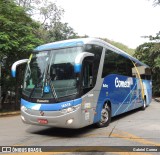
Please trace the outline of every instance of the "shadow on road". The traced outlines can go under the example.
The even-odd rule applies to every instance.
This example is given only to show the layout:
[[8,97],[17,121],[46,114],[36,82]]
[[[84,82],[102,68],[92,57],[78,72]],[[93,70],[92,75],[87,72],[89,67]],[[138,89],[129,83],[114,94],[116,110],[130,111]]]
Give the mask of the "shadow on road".
[[135,109],[125,113],[121,114],[117,116],[113,117],[111,122],[117,121],[126,117],[134,114],[140,111],[142,111],[143,112],[141,108],[137,108],[139,109]]
[[[25,131],[31,134],[42,135],[51,137],[72,138],[80,137],[84,134],[90,133],[94,130],[99,130],[99,128],[96,128],[95,125],[91,125],[83,128],[78,129],[74,129],[58,128],[52,127],[36,126],[32,125]],[[136,113],[136,112],[141,111],[140,107],[139,109],[136,109],[126,113],[113,117],[111,123],[112,123],[119,120]]]
[[94,125],[92,125],[79,129],[70,129],[62,128],[48,127],[44,127],[46,128],[39,126],[31,126],[25,131],[32,134],[36,134],[41,135],[53,137],[59,137],[68,138],[68,137],[72,138],[79,137],[83,134],[86,134],[91,132],[93,132],[91,131],[96,129]]

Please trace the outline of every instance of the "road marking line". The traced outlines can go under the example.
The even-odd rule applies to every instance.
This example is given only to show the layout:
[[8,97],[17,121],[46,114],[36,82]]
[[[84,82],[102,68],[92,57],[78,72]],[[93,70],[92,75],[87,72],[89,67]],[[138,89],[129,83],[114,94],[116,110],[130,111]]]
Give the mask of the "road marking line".
[[[4,155],[53,155],[64,154],[68,154],[73,153],[75,152],[27,152],[23,153],[25,152],[21,153],[23,152],[17,152],[19,153],[15,153],[7,154],[9,153],[5,154],[1,154]],[[78,152],[77,151],[77,153],[78,153]]]
[[122,138],[128,140],[137,142],[142,144],[156,146],[160,146],[160,143],[158,143],[144,139],[141,137],[136,136],[127,132],[121,131],[120,130],[121,134],[112,133],[111,136],[112,137]]
[[152,154],[140,152],[109,152],[111,153],[119,155],[152,155]]
[[[112,132],[111,134],[106,132],[104,133],[88,134],[82,137],[90,137],[103,136],[107,136],[109,139],[109,137],[120,138],[127,140],[136,142],[141,144],[156,146],[160,146],[160,143],[158,143],[144,139],[142,138],[127,132],[119,130],[114,130],[119,133],[114,133]],[[116,152],[109,152],[113,154],[124,155],[150,155],[152,154],[141,152],[117,152],[120,151],[125,151],[125,149],[123,150],[118,149],[116,150],[114,151]],[[65,152],[39,152],[38,154],[42,155],[45,154],[43,155],[59,154],[67,154],[75,151],[76,153],[78,150],[75,148],[74,150],[73,148],[71,152],[71,149],[66,149],[61,151],[67,151]],[[36,152],[25,152],[20,154],[27,155],[34,155],[38,153]],[[84,151],[88,151],[91,149],[89,148],[88,150],[86,147]],[[106,152],[106,150],[105,149],[101,149],[102,152]],[[13,145],[16,146],[22,146],[20,145]],[[99,151],[100,149],[102,147],[99,147]],[[111,148],[112,150],[112,145]],[[6,154],[9,155],[11,154]],[[18,154],[17,152],[16,154]]]
[[[54,155],[63,154],[67,154],[74,153],[74,150],[77,154],[79,152],[77,151],[79,150],[76,149],[72,150],[72,152],[18,152],[17,154],[17,152],[10,154],[7,153],[7,155],[12,155],[16,154],[16,155],[20,154],[25,155],[37,155],[35,154],[42,155]],[[110,152],[108,152],[108,153],[120,155],[152,155],[152,154],[140,152],[119,152],[118,151],[123,151],[119,149],[116,150],[114,150],[118,152]],[[106,152],[106,150],[101,149],[100,152]],[[90,150],[91,149],[85,149],[84,152],[86,151],[86,152]],[[109,148],[112,149],[112,148],[113,147]]]

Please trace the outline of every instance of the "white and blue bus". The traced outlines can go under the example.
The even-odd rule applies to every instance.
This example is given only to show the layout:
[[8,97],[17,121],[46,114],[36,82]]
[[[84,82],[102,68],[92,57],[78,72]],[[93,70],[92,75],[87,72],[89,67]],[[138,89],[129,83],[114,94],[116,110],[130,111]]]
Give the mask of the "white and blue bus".
[[99,127],[104,127],[109,125],[111,118],[118,115],[140,107],[144,109],[151,103],[152,95],[152,91],[151,72],[149,66],[143,63],[121,50],[100,39],[88,38],[82,38],[80,39],[75,39],[51,43],[42,45],[35,48],[31,55],[28,59],[19,60],[12,65],[12,73],[13,77],[16,77],[16,67],[23,63],[27,63],[25,72],[21,103],[21,117],[24,123],[39,125],[43,125],[66,128],[81,128],[95,123]]

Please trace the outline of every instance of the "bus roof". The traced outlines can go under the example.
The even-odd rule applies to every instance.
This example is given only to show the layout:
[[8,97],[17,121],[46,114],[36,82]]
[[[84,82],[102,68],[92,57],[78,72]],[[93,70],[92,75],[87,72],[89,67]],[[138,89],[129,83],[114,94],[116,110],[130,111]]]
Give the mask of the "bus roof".
[[100,39],[94,38],[79,38],[77,39],[72,39],[60,41],[55,42],[42,45],[39,46],[34,49],[34,51],[39,51],[40,53],[40,51],[56,49],[64,48],[69,47],[82,46],[86,44],[94,44],[104,46],[106,46],[114,50],[114,52],[116,52],[121,55],[123,55],[123,56],[128,58],[136,63],[140,64],[144,66],[149,67],[149,66],[141,62],[137,59],[127,53],[116,47]]

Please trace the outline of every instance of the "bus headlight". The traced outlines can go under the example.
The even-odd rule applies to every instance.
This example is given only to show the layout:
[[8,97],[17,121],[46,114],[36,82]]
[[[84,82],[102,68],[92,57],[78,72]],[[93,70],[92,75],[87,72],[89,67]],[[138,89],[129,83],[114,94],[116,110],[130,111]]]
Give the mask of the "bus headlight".
[[21,118],[25,123],[26,120],[25,119],[21,114]]
[[74,110],[74,108],[72,107],[70,107],[66,109],[67,113],[73,112]]
[[27,111],[27,108],[26,107],[22,105],[21,107],[21,111]]
[[74,111],[78,109],[79,108],[79,104],[78,106],[69,107],[65,109],[62,109],[61,112],[65,113],[69,113]]

